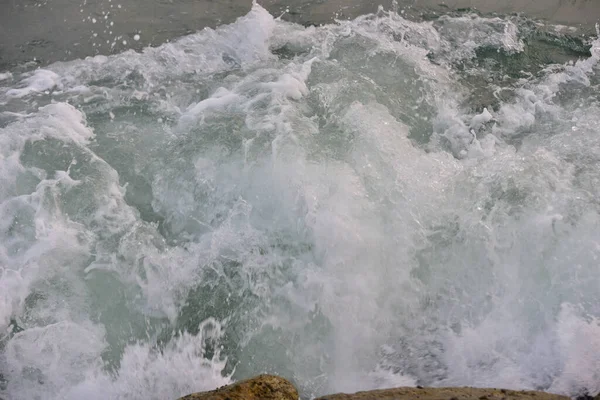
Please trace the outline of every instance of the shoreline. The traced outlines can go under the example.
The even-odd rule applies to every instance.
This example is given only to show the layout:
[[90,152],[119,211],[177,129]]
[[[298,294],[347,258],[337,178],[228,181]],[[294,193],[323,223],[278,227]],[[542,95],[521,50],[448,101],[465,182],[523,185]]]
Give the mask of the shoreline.
[[[156,46],[178,37],[198,31],[204,28],[230,23],[250,10],[252,0],[155,0],[149,5],[147,0],[80,0],[79,4],[69,0],[0,0],[5,3],[5,12],[0,15],[0,73],[17,65],[32,61],[41,66],[58,61],[64,61],[101,54],[105,55],[123,52],[128,49],[140,50],[148,46]],[[594,32],[594,24],[600,21],[600,2],[589,0],[507,0],[500,3],[493,0],[398,0],[398,9],[406,11],[407,18],[418,19],[429,13],[442,13],[465,9],[470,9],[486,14],[500,13],[505,14],[519,13],[555,23],[576,26],[589,35]],[[375,12],[380,4],[386,9],[393,9],[393,0],[374,2],[363,0],[262,0],[258,2],[275,16],[283,15],[283,19],[305,25],[318,25],[332,22],[336,19],[351,19],[363,14]]]

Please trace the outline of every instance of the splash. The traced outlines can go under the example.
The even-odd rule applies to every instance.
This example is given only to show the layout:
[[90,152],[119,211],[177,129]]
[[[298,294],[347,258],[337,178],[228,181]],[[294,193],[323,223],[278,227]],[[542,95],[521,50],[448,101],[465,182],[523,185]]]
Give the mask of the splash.
[[598,358],[599,210],[597,206],[600,152],[598,137],[598,41],[590,41],[587,56],[526,71],[514,67],[531,54],[532,22],[514,17],[446,16],[430,22],[414,22],[388,11],[320,27],[304,27],[276,20],[256,3],[250,13],[232,24],[194,34],[156,48],[54,64],[34,71],[0,74],[0,395],[9,398],[173,398],[267,371],[292,378],[305,398],[325,393],[404,385],[465,385],[547,390],[572,395],[597,392]]

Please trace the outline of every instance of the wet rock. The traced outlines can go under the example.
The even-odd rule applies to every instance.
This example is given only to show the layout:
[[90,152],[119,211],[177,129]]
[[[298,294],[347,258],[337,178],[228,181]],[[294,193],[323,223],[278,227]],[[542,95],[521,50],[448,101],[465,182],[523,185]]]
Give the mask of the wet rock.
[[298,400],[299,396],[297,390],[290,382],[283,378],[270,375],[261,375],[254,378],[234,383],[234,384],[222,387],[212,391],[192,394],[183,397],[178,400]]
[[576,396],[574,396],[572,397],[576,400],[600,400],[600,393],[599,393],[595,396],[590,395],[588,391],[586,390],[585,389],[582,393]]
[[419,387],[415,388],[400,388],[370,391],[353,394],[339,394],[324,396],[315,400],[412,400],[416,399],[421,400],[569,400],[568,397],[541,392],[529,391],[516,391],[500,389],[456,388],[426,388]]

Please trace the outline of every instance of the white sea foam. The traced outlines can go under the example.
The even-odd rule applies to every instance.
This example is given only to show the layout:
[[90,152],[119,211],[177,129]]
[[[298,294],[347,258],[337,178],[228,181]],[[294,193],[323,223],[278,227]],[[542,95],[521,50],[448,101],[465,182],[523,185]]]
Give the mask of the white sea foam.
[[[590,59],[553,67],[509,87],[515,97],[476,113],[461,105],[469,93],[453,66],[474,56],[479,46],[493,47],[511,55],[524,49],[515,20],[465,16],[418,23],[384,12],[326,26],[305,28],[275,19],[256,4],[250,13],[231,25],[205,30],[159,47],[55,64],[4,80],[13,87],[0,95],[8,108],[0,126],[0,362],[0,395],[9,398],[172,398],[263,372],[275,372],[294,379],[304,396],[403,385],[460,385],[544,389],[571,395],[598,392],[598,352],[600,217],[597,207],[600,149],[594,85],[598,85],[598,41],[594,42]],[[579,102],[563,100],[576,92]]]
[[56,88],[60,88],[60,77],[55,73],[51,71],[43,69],[38,69],[29,77],[22,80],[20,89],[11,89],[6,92],[9,97],[16,97],[18,98],[26,96],[33,93],[39,93]]

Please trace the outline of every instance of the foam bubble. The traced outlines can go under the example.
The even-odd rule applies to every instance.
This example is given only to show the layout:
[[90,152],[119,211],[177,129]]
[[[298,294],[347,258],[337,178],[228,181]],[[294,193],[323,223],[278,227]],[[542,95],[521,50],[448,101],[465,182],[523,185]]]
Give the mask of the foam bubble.
[[38,69],[30,76],[21,81],[21,88],[15,89],[10,89],[6,92],[7,96],[19,98],[35,93],[39,93],[56,87],[60,88],[61,84],[59,75],[52,71],[43,69]]

